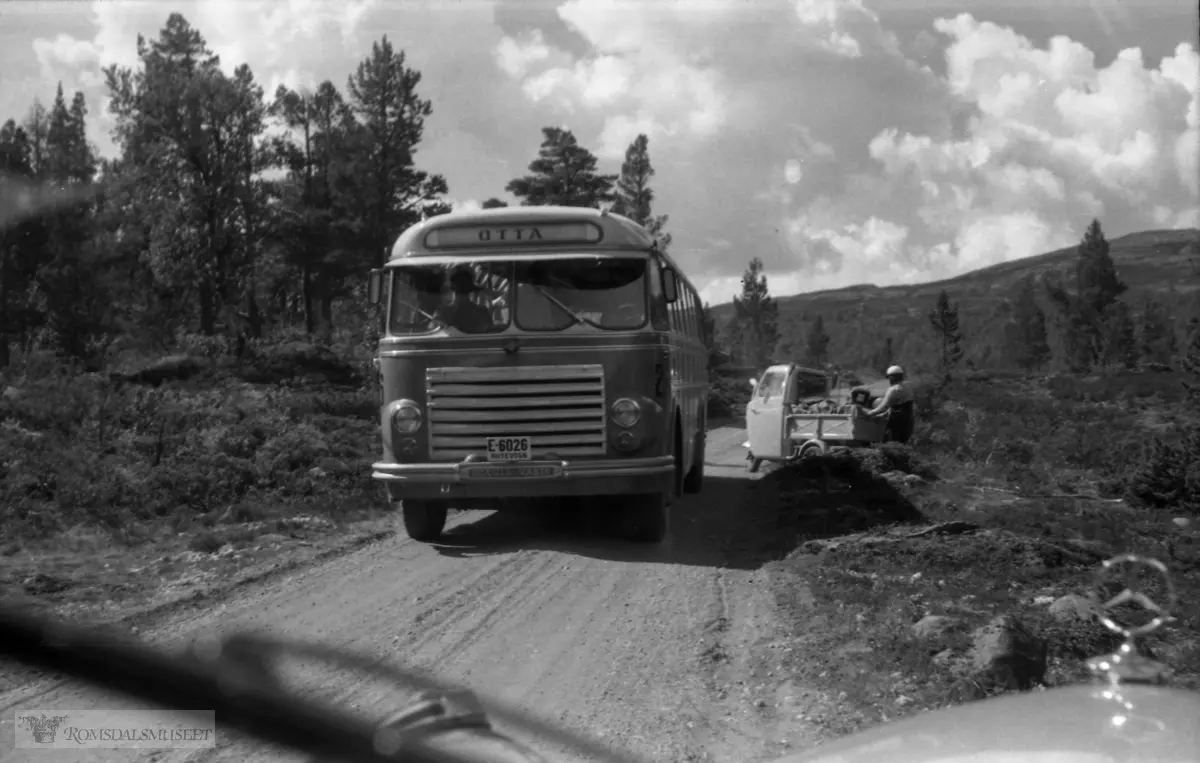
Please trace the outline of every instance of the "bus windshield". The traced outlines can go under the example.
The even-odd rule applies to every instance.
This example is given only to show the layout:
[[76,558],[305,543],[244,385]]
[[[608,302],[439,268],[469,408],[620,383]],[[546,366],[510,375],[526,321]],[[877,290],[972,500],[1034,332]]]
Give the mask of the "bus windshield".
[[502,331],[510,324],[511,263],[486,261],[482,262],[463,261],[452,266],[436,265],[407,265],[393,269],[389,323],[390,332],[395,335],[424,334],[443,327],[452,327],[464,333],[478,334]]
[[524,331],[557,331],[579,324],[605,330],[626,330],[642,327],[646,320],[646,272],[648,260],[642,257],[604,258],[582,256],[568,259],[509,262],[493,260],[457,262],[452,265],[403,265],[393,269],[388,327],[394,336],[428,333],[441,328],[453,328],[464,333],[479,334],[502,331],[510,326],[515,283],[515,324]]
[[599,258],[583,256],[569,259],[515,262],[516,302],[516,326],[527,331],[558,331],[580,323],[607,330],[627,330],[642,327],[646,320],[646,271],[648,261],[644,258]]

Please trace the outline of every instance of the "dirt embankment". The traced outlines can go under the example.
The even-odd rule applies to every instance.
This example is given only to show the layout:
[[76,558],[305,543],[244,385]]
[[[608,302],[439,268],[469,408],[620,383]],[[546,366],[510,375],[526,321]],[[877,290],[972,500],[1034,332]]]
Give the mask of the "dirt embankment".
[[[837,452],[767,474],[760,486],[776,495],[782,534],[794,539],[794,550],[766,567],[783,627],[791,633],[782,670],[799,682],[823,687],[830,699],[821,710],[820,736],[829,738],[911,714],[1011,691],[1086,681],[1085,659],[1115,650],[1120,641],[1097,620],[1100,594],[1093,589],[1099,563],[1120,553],[1142,553],[1162,560],[1171,568],[1179,598],[1170,627],[1147,639],[1144,648],[1174,671],[1173,684],[1200,689],[1200,617],[1193,603],[1200,599],[1200,528],[1185,516],[1130,506],[1126,501],[1085,492],[1032,494],[1001,484],[949,474],[943,479],[904,448],[886,447],[877,451]],[[1119,620],[1137,625],[1153,615],[1130,606],[1116,613]],[[1155,601],[1169,601],[1159,580],[1142,581]]]

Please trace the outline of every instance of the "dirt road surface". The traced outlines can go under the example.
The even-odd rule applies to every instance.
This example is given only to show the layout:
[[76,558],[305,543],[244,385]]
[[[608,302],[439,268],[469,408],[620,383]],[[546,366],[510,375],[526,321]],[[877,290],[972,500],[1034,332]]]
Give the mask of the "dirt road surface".
[[[261,628],[281,637],[316,640],[426,671],[645,760],[754,763],[803,747],[807,733],[793,717],[796,688],[772,674],[763,659],[776,639],[770,595],[761,565],[779,553],[770,547],[771,508],[749,499],[754,485],[744,468],[744,430],[724,427],[708,433],[706,489],[677,503],[672,538],[655,549],[586,530],[554,531],[536,516],[476,511],[455,515],[443,543],[429,546],[398,536],[173,617],[143,636],[166,646],[177,646],[202,632]],[[217,748],[199,751],[86,750],[57,752],[13,749],[14,709],[132,709],[145,706],[63,681],[48,681],[0,695],[0,748],[6,761],[146,761],[182,763],[305,759],[219,729]],[[381,688],[364,686],[357,676],[332,674],[322,685],[333,696],[366,708],[385,701]],[[582,759],[553,742],[528,740],[552,761]],[[771,683],[770,697],[755,696],[765,681]]]

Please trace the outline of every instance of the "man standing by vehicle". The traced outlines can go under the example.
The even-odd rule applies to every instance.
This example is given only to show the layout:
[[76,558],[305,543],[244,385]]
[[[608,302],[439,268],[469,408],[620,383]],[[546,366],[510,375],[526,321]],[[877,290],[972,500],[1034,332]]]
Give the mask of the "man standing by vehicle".
[[914,397],[910,388],[904,381],[904,371],[898,364],[887,368],[886,375],[890,386],[876,407],[868,412],[868,416],[877,417],[887,416],[888,421],[883,440],[907,443],[912,434],[914,426]]

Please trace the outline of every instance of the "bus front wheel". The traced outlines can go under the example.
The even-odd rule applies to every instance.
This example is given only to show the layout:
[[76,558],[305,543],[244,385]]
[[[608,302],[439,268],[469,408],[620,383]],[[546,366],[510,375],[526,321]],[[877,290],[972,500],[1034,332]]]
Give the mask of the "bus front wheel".
[[407,534],[411,539],[422,542],[427,542],[437,540],[444,530],[448,514],[448,505],[440,501],[416,500],[402,500],[402,517],[405,530]]

